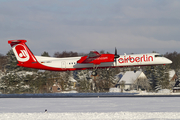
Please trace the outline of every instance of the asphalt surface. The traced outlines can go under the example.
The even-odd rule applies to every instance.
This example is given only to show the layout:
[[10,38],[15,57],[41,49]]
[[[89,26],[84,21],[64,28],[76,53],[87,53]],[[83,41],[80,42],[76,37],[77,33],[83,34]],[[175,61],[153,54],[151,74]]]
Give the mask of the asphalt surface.
[[180,94],[164,94],[148,95],[144,95],[136,93],[45,93],[43,94],[0,94],[0,98],[85,98],[106,97],[180,97]]

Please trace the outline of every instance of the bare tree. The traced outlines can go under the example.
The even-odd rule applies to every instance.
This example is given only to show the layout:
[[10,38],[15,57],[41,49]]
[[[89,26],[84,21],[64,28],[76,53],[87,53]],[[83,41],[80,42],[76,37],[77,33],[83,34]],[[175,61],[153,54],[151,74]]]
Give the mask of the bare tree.
[[7,57],[1,54],[0,55],[0,70],[5,71],[5,67],[7,63]]
[[123,93],[123,89],[125,88],[125,81],[121,80],[123,81],[120,81],[119,85],[120,84],[121,93],[122,91]]
[[61,52],[58,52],[54,53],[54,57],[60,58],[67,57],[77,57],[78,55],[78,53],[76,52],[71,52],[73,51],[67,52],[68,51],[64,51],[60,53]]
[[143,89],[149,91],[150,87],[150,84],[147,78],[137,78],[139,79],[135,80],[133,85],[135,89],[140,90],[138,89]]

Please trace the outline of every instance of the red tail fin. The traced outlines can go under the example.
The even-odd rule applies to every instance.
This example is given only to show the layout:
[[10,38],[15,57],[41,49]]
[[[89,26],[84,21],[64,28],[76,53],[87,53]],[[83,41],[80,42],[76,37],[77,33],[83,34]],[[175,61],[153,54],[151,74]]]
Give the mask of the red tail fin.
[[19,63],[19,66],[25,66],[22,64],[29,64],[36,63],[37,61],[37,60],[29,49],[25,43],[28,41],[25,40],[12,40],[8,41],[8,42],[11,46],[14,53]]

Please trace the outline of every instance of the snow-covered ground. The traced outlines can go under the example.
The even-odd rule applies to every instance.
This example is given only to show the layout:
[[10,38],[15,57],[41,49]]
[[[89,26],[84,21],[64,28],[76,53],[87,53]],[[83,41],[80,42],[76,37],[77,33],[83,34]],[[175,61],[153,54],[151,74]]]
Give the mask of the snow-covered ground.
[[[178,97],[136,97],[138,98],[132,97],[115,97],[111,98],[0,98],[0,120],[97,120],[95,119],[102,120],[115,120],[144,119],[152,120],[161,119],[165,120],[176,119],[180,119],[180,103],[179,105],[180,98]],[[47,109],[48,113],[44,113],[45,109]]]

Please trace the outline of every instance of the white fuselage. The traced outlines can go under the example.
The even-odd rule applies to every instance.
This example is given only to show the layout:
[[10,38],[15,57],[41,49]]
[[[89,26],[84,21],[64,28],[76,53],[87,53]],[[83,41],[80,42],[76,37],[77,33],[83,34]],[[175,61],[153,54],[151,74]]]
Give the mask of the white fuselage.
[[[104,62],[102,63],[98,66],[99,68],[104,67],[120,67],[137,66],[155,65],[165,64],[169,64],[173,62],[172,61],[166,58],[161,56],[160,54],[156,53],[149,53],[145,54],[138,54],[124,55],[120,55],[119,59],[118,57],[116,63],[114,62]],[[77,69],[81,70],[82,69],[86,69],[93,68],[94,65],[92,63],[86,64],[88,63],[83,64],[81,63],[77,63],[78,60],[82,58],[81,57],[77,57],[61,58],[55,58],[49,57],[35,56],[39,63],[40,63],[45,66],[50,67],[56,68],[69,69],[69,70],[73,69]]]

